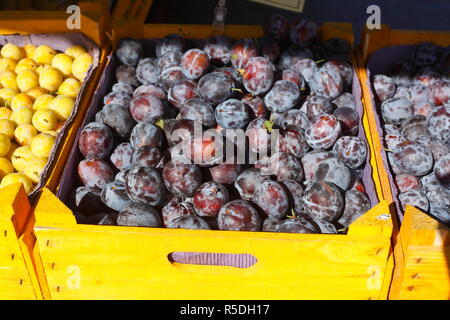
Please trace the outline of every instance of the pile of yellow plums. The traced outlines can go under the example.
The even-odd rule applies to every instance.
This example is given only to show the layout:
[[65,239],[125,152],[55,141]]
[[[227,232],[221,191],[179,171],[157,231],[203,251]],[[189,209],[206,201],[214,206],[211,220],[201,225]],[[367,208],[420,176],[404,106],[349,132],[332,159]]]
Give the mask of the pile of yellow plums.
[[59,52],[46,45],[40,45],[28,44],[23,47],[8,43],[1,47],[0,56],[0,188],[13,183],[22,182],[27,193],[31,192],[39,181],[53,147],[56,138],[64,123],[72,113],[75,101],[93,59],[84,47],[77,45],[69,47],[63,52]]

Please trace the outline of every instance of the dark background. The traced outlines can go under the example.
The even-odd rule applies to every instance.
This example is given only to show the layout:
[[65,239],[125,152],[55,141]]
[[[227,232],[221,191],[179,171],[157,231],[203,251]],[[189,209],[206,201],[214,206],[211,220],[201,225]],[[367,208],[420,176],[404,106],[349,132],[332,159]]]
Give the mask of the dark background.
[[[450,0],[368,0],[306,0],[303,13],[291,12],[245,0],[226,0],[226,7],[228,11],[226,24],[261,24],[266,16],[274,12],[282,13],[290,19],[301,17],[318,23],[329,22],[352,22],[356,39],[359,40],[362,26],[369,16],[366,12],[368,6],[375,4],[381,8],[381,22],[387,24],[396,29],[431,30],[450,30]],[[212,24],[214,9],[218,1],[214,0],[155,0],[146,20],[146,23]]]

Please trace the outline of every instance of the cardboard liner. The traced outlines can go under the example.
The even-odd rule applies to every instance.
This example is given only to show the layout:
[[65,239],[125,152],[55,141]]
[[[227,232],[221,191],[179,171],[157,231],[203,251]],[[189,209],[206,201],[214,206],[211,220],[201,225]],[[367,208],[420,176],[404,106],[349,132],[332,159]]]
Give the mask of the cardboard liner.
[[[71,194],[76,187],[82,185],[77,173],[77,165],[83,158],[78,147],[78,141],[83,127],[90,122],[95,121],[95,115],[103,106],[103,97],[110,92],[115,81],[115,70],[121,63],[112,52],[107,58],[106,66],[104,72],[101,77],[90,106],[86,114],[83,124],[79,128],[66,165],[66,170],[64,170],[56,196],[67,204],[70,200]],[[182,263],[206,265],[215,265],[230,266],[244,268],[251,266],[256,263],[256,259],[253,255],[245,254],[205,253],[179,252],[175,252],[170,255],[173,262]],[[370,165],[370,152],[362,171],[362,179],[372,207],[379,202],[372,176],[372,169]],[[363,114],[362,96],[362,92],[355,66],[354,71],[352,91],[355,98],[358,112],[361,119]],[[147,56],[152,56],[153,49],[158,39],[142,39],[141,42],[144,48],[148,50]],[[363,126],[360,120],[358,136],[364,140],[369,147]],[[200,47],[205,40],[189,40],[193,43]],[[221,232],[215,230],[211,232]]]
[[31,202],[33,200],[45,184],[51,173],[51,171],[59,155],[59,151],[60,147],[64,142],[67,133],[71,127],[73,122],[76,117],[81,104],[81,100],[85,98],[86,88],[92,80],[92,75],[99,65],[101,49],[96,44],[81,33],[63,33],[59,34],[30,34],[22,35],[18,34],[10,35],[0,35],[0,45],[2,46],[8,43],[12,43],[21,47],[31,43],[37,46],[42,45],[47,45],[58,51],[64,52],[69,46],[79,45],[83,46],[93,58],[93,62],[87,73],[86,77],[81,86],[80,91],[76,98],[74,108],[71,115],[65,122],[59,134],[57,135],[55,143],[49,156],[48,161],[41,175],[41,179],[34,189],[29,195]]
[[[378,135],[381,140],[381,144],[383,147],[381,154],[383,165],[387,174],[392,194],[393,200],[395,204],[400,224],[403,220],[404,213],[398,198],[399,191],[395,183],[394,176],[389,163],[387,152],[384,148],[386,146],[384,140],[383,120],[380,116],[381,114],[380,103],[376,100],[372,89],[373,87],[373,76],[379,74],[389,74],[392,67],[400,61],[405,61],[410,59],[414,49],[417,48],[417,45],[398,45],[380,49],[371,54],[366,66],[367,80],[366,86],[370,89],[370,93],[371,103],[374,109],[376,128]],[[446,223],[437,217],[427,212],[424,212],[445,225]]]

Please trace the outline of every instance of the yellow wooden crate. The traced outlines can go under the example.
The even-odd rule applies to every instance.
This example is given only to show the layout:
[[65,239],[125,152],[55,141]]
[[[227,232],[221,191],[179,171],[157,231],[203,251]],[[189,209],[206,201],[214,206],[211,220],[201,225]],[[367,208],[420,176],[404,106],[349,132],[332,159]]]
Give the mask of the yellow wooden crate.
[[[395,246],[394,251],[395,268],[389,296],[390,299],[450,299],[450,235],[448,229],[421,211],[411,206],[407,206],[400,226],[394,221]],[[381,184],[381,193],[384,199],[391,204],[393,200],[392,189],[387,173],[390,167],[385,167],[381,154],[385,152],[380,137],[376,129],[376,107],[373,103],[373,96],[366,68],[371,54],[377,50],[390,46],[419,44],[425,42],[432,42],[438,45],[446,46],[450,45],[450,31],[427,31],[393,30],[387,25],[383,25],[380,30],[370,30],[365,27],[363,31],[361,46],[358,55],[358,65],[360,80],[363,87],[364,102],[369,119],[369,126],[372,133],[373,142]]]
[[11,299],[29,300],[34,299],[41,299],[42,297],[34,267],[32,264],[31,256],[23,240],[23,236],[30,210],[31,210],[25,190],[21,184],[15,184],[0,189],[0,221],[0,300]]
[[[35,277],[34,269],[27,262],[31,261],[31,254],[28,250],[24,240],[31,236],[32,229],[25,228],[29,210],[17,213],[17,201],[23,202],[23,208],[30,206],[28,200],[22,193],[13,193],[9,187],[0,189],[6,196],[0,196],[0,205],[2,209],[0,213],[1,226],[5,236],[0,237],[0,297],[15,299],[27,298],[42,298],[41,291],[36,281],[26,280],[24,275],[29,272],[30,276]],[[101,73],[109,47],[103,43],[105,48],[99,50],[98,65],[87,81],[79,100],[78,110],[69,126],[64,130],[62,138],[55,153],[55,157],[50,164],[49,173],[43,184],[47,189],[56,190],[60,175],[64,168],[64,163],[68,156],[68,151],[72,144],[79,125],[87,109]],[[0,35],[27,34],[31,35],[40,33],[51,34],[60,34],[70,32],[66,26],[67,14],[60,12],[55,12],[1,11],[0,16]],[[100,24],[83,15],[81,24],[82,28],[81,33],[94,40],[98,46],[102,45],[100,37]],[[17,220],[18,215],[20,219],[20,228],[17,223],[11,223]],[[26,289],[28,285],[34,285],[33,290]]]
[[[393,269],[393,257],[391,247],[392,224],[388,202],[381,201],[351,225],[346,235],[288,234],[261,232],[249,232],[175,229],[85,225],[77,224],[73,212],[49,190],[44,189],[33,209],[32,223],[35,237],[28,237],[25,241],[31,253],[43,297],[47,299],[379,299],[386,299]],[[174,252],[188,252],[250,254],[257,258],[257,263],[248,268],[172,263],[167,256]],[[179,33],[188,38],[204,38],[214,33],[210,26],[147,25],[141,30],[143,38],[160,38],[169,33]],[[333,37],[342,37],[353,43],[351,24],[329,23],[323,25],[321,35],[324,40]],[[250,26],[226,26],[225,33],[236,38],[262,35],[262,27]],[[373,182],[380,184],[371,148],[371,165]],[[363,114],[364,129],[369,145],[371,141],[367,115]]]

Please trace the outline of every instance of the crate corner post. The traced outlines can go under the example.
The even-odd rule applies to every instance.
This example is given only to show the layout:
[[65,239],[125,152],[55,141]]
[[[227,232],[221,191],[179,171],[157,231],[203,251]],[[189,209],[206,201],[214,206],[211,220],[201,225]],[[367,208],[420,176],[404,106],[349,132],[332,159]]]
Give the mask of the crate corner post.
[[21,183],[15,184],[0,188],[0,232],[0,299],[29,299],[31,300],[42,299],[42,295],[34,269],[31,257],[31,252],[28,251],[28,247],[24,244],[23,239],[25,234],[31,208],[25,190]]

